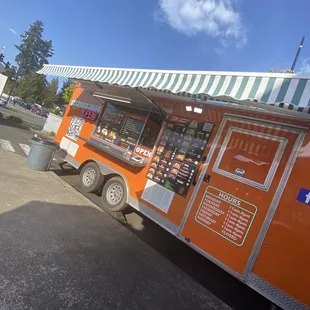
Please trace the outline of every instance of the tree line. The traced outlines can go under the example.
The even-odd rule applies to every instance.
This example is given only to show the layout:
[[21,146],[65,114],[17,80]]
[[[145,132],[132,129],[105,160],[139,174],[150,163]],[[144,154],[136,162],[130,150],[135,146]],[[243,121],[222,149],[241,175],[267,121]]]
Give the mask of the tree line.
[[58,78],[53,78],[52,80],[48,81],[44,75],[37,74],[36,72],[42,68],[44,64],[48,64],[50,59],[54,54],[54,49],[51,40],[44,40],[43,35],[44,27],[42,21],[36,20],[21,36],[21,43],[15,46],[18,52],[15,58],[17,66],[11,65],[10,61],[5,63],[5,70],[4,74],[8,77],[4,90],[7,95],[13,90],[11,95],[19,97],[30,103],[37,103],[42,105],[48,109],[57,106],[61,106],[69,102],[74,86],[74,82],[70,80],[64,82],[60,90]]

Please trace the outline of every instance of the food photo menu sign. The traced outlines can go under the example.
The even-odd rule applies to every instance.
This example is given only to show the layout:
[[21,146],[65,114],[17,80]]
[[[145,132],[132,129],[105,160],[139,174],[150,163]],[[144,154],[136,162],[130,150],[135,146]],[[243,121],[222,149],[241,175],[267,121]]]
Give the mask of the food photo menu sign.
[[191,183],[192,183],[195,173],[201,160],[213,127],[213,123],[202,122],[176,117],[171,117],[161,138],[155,155],[153,158],[147,173],[147,178],[184,197],[186,197]]
[[97,126],[93,135],[104,140],[105,141],[121,147],[121,148],[133,150],[137,143],[145,124],[147,117],[147,113],[133,113],[128,109],[124,107],[118,107],[109,103],[108,103],[105,110],[101,122]]

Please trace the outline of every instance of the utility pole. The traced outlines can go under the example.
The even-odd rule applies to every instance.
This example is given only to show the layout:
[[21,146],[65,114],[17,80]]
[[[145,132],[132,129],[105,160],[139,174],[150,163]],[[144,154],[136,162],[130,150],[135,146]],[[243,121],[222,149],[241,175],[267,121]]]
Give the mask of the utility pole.
[[291,69],[292,72],[294,72],[295,67],[300,54],[301,50],[302,49],[305,38],[305,36],[303,36],[299,46],[293,62]]

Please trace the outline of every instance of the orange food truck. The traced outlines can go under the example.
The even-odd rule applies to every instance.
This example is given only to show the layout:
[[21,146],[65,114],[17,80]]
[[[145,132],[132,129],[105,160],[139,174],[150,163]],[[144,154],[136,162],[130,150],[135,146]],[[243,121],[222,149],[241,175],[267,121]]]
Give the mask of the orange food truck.
[[73,95],[65,113],[55,140],[60,146],[63,159],[75,168],[80,169],[81,188],[87,192],[102,190],[102,203],[108,210],[121,211],[128,205],[138,210],[201,254],[279,306],[285,309],[309,309],[310,301],[310,77],[291,74],[224,72],[198,72],[122,69],[45,65],[38,73],[71,78],[77,81]]

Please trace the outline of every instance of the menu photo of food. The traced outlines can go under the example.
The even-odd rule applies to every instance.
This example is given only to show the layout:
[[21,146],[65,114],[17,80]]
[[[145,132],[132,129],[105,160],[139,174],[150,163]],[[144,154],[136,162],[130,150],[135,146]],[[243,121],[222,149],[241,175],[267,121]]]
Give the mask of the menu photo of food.
[[175,150],[174,150],[170,148],[166,149],[168,150],[164,150],[163,154],[163,158],[167,160],[169,159],[173,159],[175,155]]
[[161,182],[161,178],[159,176],[155,175],[154,177],[153,175],[153,181],[157,182],[155,183],[160,183]]
[[108,130],[105,128],[104,127],[101,131],[101,133],[105,136],[109,135],[108,134]]
[[164,163],[163,162],[162,160],[161,160],[158,165],[158,167],[157,165],[158,169],[165,170],[167,169],[165,168],[169,167]]
[[164,150],[164,146],[162,145],[160,145],[157,149],[157,154],[161,154]]
[[154,162],[153,162],[150,167],[154,169],[157,169],[158,164]]
[[177,162],[174,162],[172,165],[171,171],[170,172],[168,178],[175,180],[177,175],[178,175],[179,170],[181,166],[181,163]]
[[162,178],[164,176],[164,172],[160,170],[157,170],[155,174],[157,177]]
[[160,160],[160,156],[156,155],[153,160],[154,162],[158,163]]
[[153,174],[149,172],[147,174],[147,178],[152,179],[153,179]]
[[185,157],[185,155],[183,154],[178,154],[176,157],[177,160],[183,161]]
[[161,137],[157,151],[150,166],[147,176],[156,182],[161,184],[168,189],[186,198],[186,196],[193,179],[195,172],[202,157],[209,139],[213,124],[200,122],[193,120],[182,119],[178,117],[174,117],[167,125],[167,127],[162,137]]
[[116,132],[112,130],[111,130],[107,136],[108,140],[109,139],[115,140],[116,136]]

